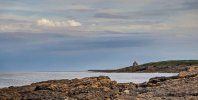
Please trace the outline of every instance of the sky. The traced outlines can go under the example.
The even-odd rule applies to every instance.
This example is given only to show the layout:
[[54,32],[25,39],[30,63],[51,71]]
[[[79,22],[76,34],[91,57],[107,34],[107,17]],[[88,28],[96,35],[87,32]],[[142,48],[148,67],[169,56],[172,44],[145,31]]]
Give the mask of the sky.
[[198,59],[198,45],[198,1],[196,0],[0,0],[0,72],[7,72],[14,71],[18,72],[33,71],[84,71],[90,69],[113,69],[120,68],[132,65],[134,60],[141,64],[151,62],[166,60],[175,60],[182,59],[186,60],[191,59]]

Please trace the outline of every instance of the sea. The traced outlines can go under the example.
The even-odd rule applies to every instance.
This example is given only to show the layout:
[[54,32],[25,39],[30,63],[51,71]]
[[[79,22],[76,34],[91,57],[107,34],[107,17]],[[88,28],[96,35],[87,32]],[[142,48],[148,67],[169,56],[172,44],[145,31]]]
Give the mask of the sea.
[[84,72],[1,72],[0,75],[0,88],[12,86],[17,86],[28,85],[32,83],[37,82],[51,80],[69,79],[73,79],[76,78],[78,79],[86,77],[101,76],[108,76],[113,80],[117,81],[119,83],[125,83],[129,82],[138,83],[142,83],[147,81],[151,78],[156,77],[167,76],[174,76],[178,74],[179,73],[110,73],[92,72],[86,71]]

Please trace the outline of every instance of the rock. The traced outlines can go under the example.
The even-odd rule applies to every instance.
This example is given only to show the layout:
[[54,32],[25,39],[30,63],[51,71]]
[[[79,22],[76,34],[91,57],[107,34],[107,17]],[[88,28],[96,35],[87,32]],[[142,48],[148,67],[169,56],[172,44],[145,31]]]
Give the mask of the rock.
[[16,91],[6,90],[8,89],[2,89],[0,92],[0,100],[20,100],[21,98],[21,94]]
[[11,99],[17,100],[22,99],[34,99],[55,100],[53,99],[63,100],[68,99],[68,98],[72,100],[75,99],[97,99],[102,100],[106,98],[114,98],[118,91],[117,86],[117,82],[115,81],[111,81],[111,79],[109,77],[105,76],[101,76],[97,77],[89,77],[80,79],[64,80],[53,80],[40,82],[25,86],[19,87],[11,87],[3,89],[0,89],[0,100],[6,99],[4,100]]
[[133,90],[137,89],[138,85],[133,83],[120,83],[116,85],[118,86],[116,87],[118,87],[120,92],[123,92],[125,90]]
[[181,77],[189,77],[194,75],[194,76],[198,75],[198,66],[192,66],[188,68],[187,71],[184,71],[180,72],[178,76]]
[[152,86],[151,84],[156,84],[167,80],[176,79],[179,77],[177,76],[172,76],[170,77],[157,77],[149,79],[149,82],[146,84],[150,84]]
[[[181,74],[177,76],[171,77],[159,77],[150,79],[149,82],[142,84],[144,85],[139,85],[138,89],[135,91],[138,91],[138,95],[135,97],[140,98],[143,100],[151,99],[158,100],[162,99],[169,100],[167,99],[180,100],[186,100],[186,98],[191,98],[195,100],[197,100],[198,98],[198,75],[197,77],[198,72],[197,67],[189,67],[190,70],[189,70],[182,72],[182,76],[183,75],[181,78]],[[185,74],[185,75],[183,74],[184,72]]]
[[129,94],[131,92],[128,90],[124,90],[124,93]]
[[187,67],[189,68],[185,71],[181,72],[178,76],[168,77],[160,77],[152,78],[147,82],[138,84],[130,83],[117,83],[116,81],[112,81],[109,77],[105,76],[93,77],[89,77],[80,79],[64,80],[53,80],[34,83],[30,85],[23,86],[17,87],[12,87],[0,89],[0,100],[56,100],[149,100],[159,100],[163,99],[168,100],[190,100],[190,99],[194,100],[198,100],[198,71],[197,66]]

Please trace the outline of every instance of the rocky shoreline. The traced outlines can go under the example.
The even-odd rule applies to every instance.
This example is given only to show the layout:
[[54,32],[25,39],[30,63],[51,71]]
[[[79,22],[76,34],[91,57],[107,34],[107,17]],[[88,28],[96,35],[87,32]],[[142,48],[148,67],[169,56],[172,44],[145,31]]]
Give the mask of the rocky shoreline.
[[130,83],[117,83],[116,81],[112,81],[109,77],[105,76],[94,77],[90,77],[79,79],[74,79],[70,80],[66,79],[62,80],[52,80],[34,83],[24,86],[16,87],[10,86],[12,87],[4,88],[0,89],[0,100],[163,100],[198,100],[198,66],[191,66],[185,71],[180,72],[178,76],[168,77],[158,77],[152,78],[147,82],[138,84]]

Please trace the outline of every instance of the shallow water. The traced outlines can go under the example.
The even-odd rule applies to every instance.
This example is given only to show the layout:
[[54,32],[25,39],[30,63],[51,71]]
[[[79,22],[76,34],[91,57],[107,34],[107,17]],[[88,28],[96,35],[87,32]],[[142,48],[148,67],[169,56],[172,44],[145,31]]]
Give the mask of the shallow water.
[[176,73],[105,73],[87,72],[30,72],[26,73],[0,73],[0,87],[17,86],[26,85],[30,84],[34,82],[46,81],[47,80],[68,79],[81,78],[85,77],[98,76],[103,75],[108,76],[113,80],[117,81],[119,83],[132,82],[137,83],[141,83],[147,81],[151,78],[153,77],[168,76],[174,76],[178,74]]

